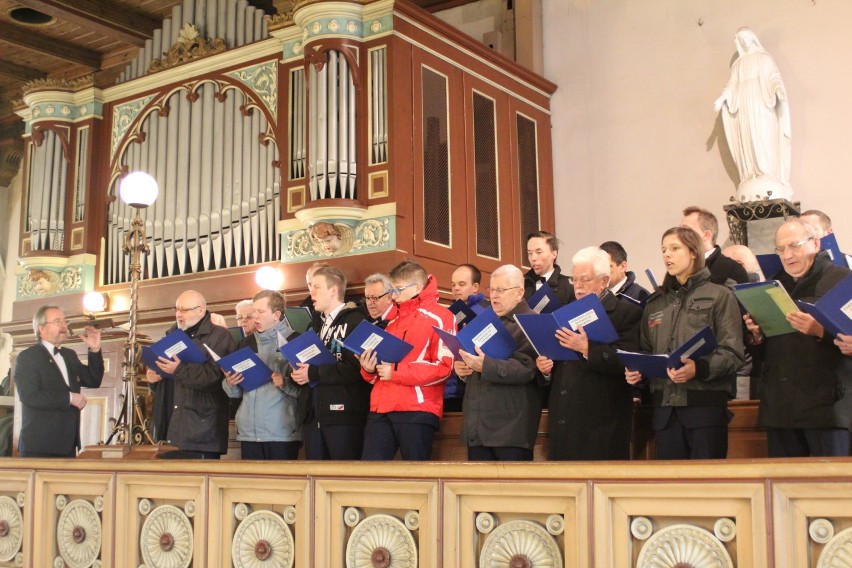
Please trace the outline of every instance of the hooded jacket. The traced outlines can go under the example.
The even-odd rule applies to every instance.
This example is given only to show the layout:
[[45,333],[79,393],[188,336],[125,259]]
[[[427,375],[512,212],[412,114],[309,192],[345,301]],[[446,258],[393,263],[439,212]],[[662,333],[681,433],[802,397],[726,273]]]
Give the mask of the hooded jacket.
[[[298,390],[293,389],[292,394],[286,391],[294,387],[290,381],[284,382],[284,388],[280,389],[271,382],[245,393],[240,385],[230,386],[225,378],[222,382],[225,393],[231,398],[243,398],[236,414],[237,440],[243,442],[288,442],[301,440],[301,423],[297,422],[296,411]],[[275,326],[262,332],[257,332],[243,339],[238,348],[249,347],[260,355],[260,359],[275,372],[284,370],[286,363],[278,350],[280,341],[279,336],[285,339],[293,332],[285,318]]]
[[651,377],[649,383],[655,406],[713,406],[724,407],[735,392],[737,371],[744,363],[742,324],[739,307],[730,288],[711,283],[709,270],[704,268],[688,278],[685,284],[680,285],[674,277],[667,275],[661,287],[647,299],[640,328],[640,347],[642,351],[659,354],[673,351],[705,326],[709,325],[718,343],[717,348],[712,354],[696,359],[696,376],[686,383],[676,384],[667,377]]
[[[329,425],[354,425],[363,427],[369,409],[370,386],[360,379],[360,363],[352,352],[342,347],[342,342],[365,318],[362,311],[352,302],[344,305],[331,324],[326,345],[337,359],[337,363],[330,365],[311,365],[308,370],[309,384],[300,387],[298,417],[301,422],[306,423],[316,418],[318,426]],[[322,314],[315,314],[311,328],[319,335],[323,326]]]
[[364,380],[373,385],[370,403],[370,411],[380,413],[414,411],[429,412],[440,418],[443,412],[443,398],[444,382],[452,372],[453,356],[434,331],[433,325],[451,333],[457,331],[454,316],[448,309],[438,304],[437,281],[430,275],[424,288],[418,295],[400,304],[397,317],[388,324],[387,331],[411,344],[413,348],[400,363],[395,364],[391,379],[387,381],[379,380],[377,373],[368,373],[362,368],[361,373]]

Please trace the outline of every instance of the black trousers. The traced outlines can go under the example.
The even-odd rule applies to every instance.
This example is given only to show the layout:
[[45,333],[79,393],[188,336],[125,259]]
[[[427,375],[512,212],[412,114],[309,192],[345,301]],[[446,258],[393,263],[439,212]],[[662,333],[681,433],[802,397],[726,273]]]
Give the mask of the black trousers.
[[292,441],[288,442],[280,441],[274,441],[272,442],[240,442],[241,450],[241,459],[246,460],[294,460],[298,459],[298,454],[302,444],[300,441]]
[[500,447],[468,446],[468,461],[533,461],[533,450],[524,448],[507,446]]
[[431,459],[433,438],[438,427],[439,420],[436,415],[426,412],[392,412],[383,414],[371,412],[368,416],[364,436],[364,446],[362,459],[372,461],[393,460],[398,448],[403,460],[416,461],[427,461]]
[[849,430],[838,428],[805,428],[801,429],[783,428],[767,428],[768,457],[809,457],[846,456],[850,455],[850,445],[852,445],[852,434]]
[[659,414],[670,412],[666,425],[659,429],[655,428],[656,448],[656,460],[705,459],[723,459],[727,457],[728,439],[728,423],[730,416],[725,407],[680,407],[676,409],[658,407],[654,409],[655,417],[651,420],[658,423]]
[[324,425],[320,426],[316,420],[312,420],[304,427],[303,436],[305,447],[305,460],[361,460],[364,436],[364,427],[358,424],[350,425]]
[[217,452],[182,450],[175,450],[160,454],[160,459],[180,459],[211,460],[220,460],[222,455]]

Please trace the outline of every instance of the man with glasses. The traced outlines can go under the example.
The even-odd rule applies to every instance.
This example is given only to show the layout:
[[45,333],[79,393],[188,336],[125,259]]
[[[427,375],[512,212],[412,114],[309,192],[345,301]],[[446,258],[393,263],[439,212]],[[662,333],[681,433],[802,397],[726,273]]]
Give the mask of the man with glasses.
[[376,273],[369,276],[365,279],[364,295],[365,306],[369,316],[369,321],[383,329],[387,327],[389,321],[395,318],[397,313],[396,306],[392,300],[392,285],[389,277],[384,274]]
[[624,368],[616,354],[616,349],[638,352],[640,330],[639,326],[643,311],[636,303],[615,295],[609,285],[611,270],[611,255],[604,250],[593,247],[587,247],[577,252],[572,259],[572,282],[578,300],[592,294],[598,296],[619,337],[613,344],[604,344],[591,341],[581,327],[576,333],[564,327],[556,335],[561,345],[580,354],[579,360],[555,362],[543,356],[538,357],[536,361],[538,368],[551,383],[548,408],[549,416],[549,460],[628,460],[631,433],[633,396],[631,386],[624,381]]
[[432,442],[443,411],[443,384],[452,370],[453,355],[434,332],[433,325],[454,333],[456,328],[454,317],[450,311],[438,304],[438,288],[434,276],[428,275],[423,267],[413,260],[406,260],[392,269],[389,275],[394,288],[392,293],[399,310],[399,315],[388,324],[387,331],[412,345],[412,349],[400,363],[386,363],[378,361],[375,353],[368,349],[359,357],[362,377],[373,386],[364,438],[363,460],[392,460],[398,448],[403,460],[430,460],[432,453]]
[[237,324],[242,328],[244,338],[248,337],[254,333],[256,329],[255,320],[255,313],[254,302],[251,300],[242,300],[235,306]]
[[[760,386],[761,400],[758,423],[766,428],[769,457],[844,456],[849,455],[852,423],[852,359],[843,355],[833,337],[810,315],[797,310],[786,317],[795,332],[766,338],[748,314],[744,317],[749,334],[746,340],[765,352],[765,369]],[[775,248],[784,268],[776,277],[793,299],[814,303],[849,274],[849,270],[833,264],[826,252],[820,252],[819,238],[815,236],[812,228],[799,219],[792,219],[781,225],[775,233]]]
[[524,276],[521,270],[511,265],[502,265],[491,274],[489,291],[492,309],[512,335],[519,347],[512,356],[505,360],[499,360],[485,355],[478,346],[475,353],[460,352],[463,360],[454,362],[455,373],[467,383],[463,406],[463,423],[460,439],[468,446],[468,461],[531,461],[542,408],[542,390],[538,383],[534,349],[515,320],[514,315],[534,313],[524,299]]
[[[171,416],[164,434],[167,442],[177,447],[178,451],[162,454],[163,458],[180,459],[219,459],[221,455],[227,452],[228,434],[228,398],[221,386],[224,374],[212,357],[203,363],[182,362],[176,355],[169,359],[160,357],[157,362],[158,368],[173,377],[167,381],[173,381],[174,397]],[[205,299],[198,291],[188,290],[177,298],[174,309],[176,323],[166,333],[181,329],[206,353],[207,347],[222,358],[236,350],[236,345],[230,333],[227,329],[212,323]],[[155,392],[155,407],[164,405],[162,376],[149,368],[146,376],[150,386]]]
[[84,345],[88,347],[87,365],[82,364],[74,350],[61,346],[69,337],[69,329],[63,313],[57,306],[48,305],[39,307],[33,318],[33,329],[38,343],[21,352],[17,359],[14,374],[14,378],[22,409],[22,423],[19,441],[19,452],[22,457],[75,457],[76,451],[80,446],[80,411],[86,406],[87,398],[80,392],[82,387],[95,388],[100,387],[104,372],[103,358],[100,347],[100,332],[92,327],[86,327],[81,337]]

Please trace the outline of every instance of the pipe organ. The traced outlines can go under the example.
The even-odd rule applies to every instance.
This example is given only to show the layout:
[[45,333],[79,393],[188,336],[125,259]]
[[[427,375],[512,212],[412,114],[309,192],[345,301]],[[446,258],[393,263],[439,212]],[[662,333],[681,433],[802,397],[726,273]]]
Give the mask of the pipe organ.
[[[133,215],[116,197],[119,180],[129,171],[144,170],[158,179],[161,196],[143,213],[151,251],[144,259],[140,299],[141,319],[174,301],[172,292],[188,287],[187,280],[204,271],[205,279],[193,284],[213,302],[229,303],[250,296],[256,289],[248,275],[258,263],[281,262],[290,291],[302,288],[304,270],[310,263],[332,257],[353,284],[410,256],[419,259],[444,284],[457,263],[472,262],[487,273],[503,263],[525,264],[524,234],[538,228],[553,229],[549,100],[556,87],[404,0],[297,1],[291,11],[267,17],[243,0],[182,0],[113,85],[97,85],[92,77],[71,82],[44,80],[29,84],[20,113],[26,123],[25,201],[20,239],[22,263],[14,318],[28,312],[47,295],[65,295],[78,311],[74,295],[96,288],[121,300],[129,277],[129,261],[121,249]],[[32,269],[54,273],[58,285],[46,293],[23,283]],[[80,279],[61,276],[76,269]]]

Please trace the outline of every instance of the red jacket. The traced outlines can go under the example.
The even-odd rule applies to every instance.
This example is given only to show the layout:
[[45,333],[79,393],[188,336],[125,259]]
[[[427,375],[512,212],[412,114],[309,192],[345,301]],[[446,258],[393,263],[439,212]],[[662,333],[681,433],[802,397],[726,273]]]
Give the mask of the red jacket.
[[370,406],[372,412],[385,413],[399,411],[420,411],[442,416],[444,383],[453,369],[453,355],[435,333],[433,325],[453,333],[457,330],[453,314],[445,307],[438,305],[437,282],[431,274],[423,291],[417,296],[399,305],[398,316],[388,324],[386,330],[409,343],[414,347],[404,359],[395,366],[390,381],[378,380],[378,375],[361,370],[362,377],[373,385]]

